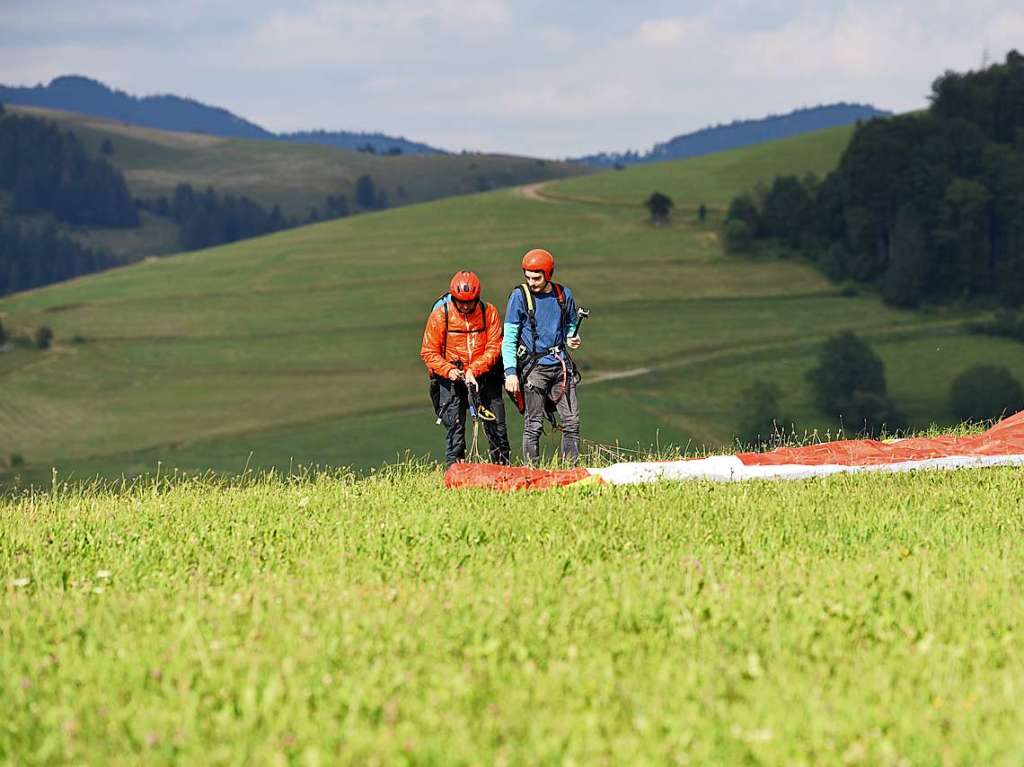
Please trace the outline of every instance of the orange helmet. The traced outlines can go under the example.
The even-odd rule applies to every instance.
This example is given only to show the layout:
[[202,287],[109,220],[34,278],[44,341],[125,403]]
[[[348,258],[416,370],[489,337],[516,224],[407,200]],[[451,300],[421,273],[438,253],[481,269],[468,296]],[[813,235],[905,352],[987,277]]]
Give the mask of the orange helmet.
[[481,287],[480,281],[476,274],[470,271],[459,271],[452,278],[450,284],[450,292],[453,298],[462,301],[471,301],[479,298]]
[[546,280],[550,280],[555,267],[555,262],[553,256],[547,251],[543,249],[532,249],[525,254],[522,260],[522,269],[526,271],[537,271],[543,273]]

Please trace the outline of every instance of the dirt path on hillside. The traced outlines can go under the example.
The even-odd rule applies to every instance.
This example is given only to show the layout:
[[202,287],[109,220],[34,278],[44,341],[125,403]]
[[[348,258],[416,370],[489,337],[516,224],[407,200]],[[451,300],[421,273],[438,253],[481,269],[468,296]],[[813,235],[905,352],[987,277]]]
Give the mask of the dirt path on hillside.
[[540,191],[544,186],[551,182],[537,182],[517,187],[514,191],[522,198],[533,201],[551,202],[550,198],[544,196]]
[[596,197],[580,196],[555,193],[545,188],[564,179],[559,180],[538,182],[517,187],[513,191],[520,197],[531,201],[549,203],[568,203],[620,208],[639,208],[643,207],[642,203],[636,203],[618,200],[613,200]]
[[592,384],[647,375],[653,371],[653,367],[638,367],[629,369],[617,371],[603,371],[588,373],[583,382]]

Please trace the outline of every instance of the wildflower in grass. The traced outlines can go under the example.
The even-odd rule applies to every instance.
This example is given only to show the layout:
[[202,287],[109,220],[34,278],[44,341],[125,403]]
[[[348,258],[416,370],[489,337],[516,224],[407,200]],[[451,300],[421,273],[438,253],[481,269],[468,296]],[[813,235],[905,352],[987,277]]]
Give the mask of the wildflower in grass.
[[15,588],[19,588],[27,586],[31,582],[30,578],[25,577],[23,578],[16,578],[11,581],[11,585]]
[[100,570],[96,573],[96,577],[100,579],[109,579],[112,575],[111,571],[107,570]]

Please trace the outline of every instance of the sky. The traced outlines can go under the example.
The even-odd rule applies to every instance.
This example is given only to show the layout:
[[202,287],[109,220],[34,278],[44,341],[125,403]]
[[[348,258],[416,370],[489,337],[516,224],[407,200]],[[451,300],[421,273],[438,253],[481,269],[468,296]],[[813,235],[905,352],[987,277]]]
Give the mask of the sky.
[[82,74],[134,95],[172,93],[222,107],[276,132],[309,129],[381,131],[451,150],[495,151],[558,158],[603,151],[647,150],[655,143],[711,125],[838,101],[865,103],[897,112],[925,107],[932,80],[946,70],[963,71],[1004,59],[1008,49],[1024,46],[1024,4],[1005,0],[881,0],[843,1],[718,0],[712,3],[604,0],[293,0],[289,2],[205,0],[0,0],[0,84],[37,85],[63,74]]

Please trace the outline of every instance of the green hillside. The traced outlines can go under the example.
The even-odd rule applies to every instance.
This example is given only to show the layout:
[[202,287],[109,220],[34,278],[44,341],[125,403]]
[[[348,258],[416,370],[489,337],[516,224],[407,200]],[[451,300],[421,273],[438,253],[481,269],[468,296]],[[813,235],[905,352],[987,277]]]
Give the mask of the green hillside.
[[[279,204],[286,215],[304,219],[313,205],[322,210],[325,196],[343,194],[352,206],[358,177],[370,174],[378,190],[385,190],[391,207],[531,182],[554,179],[590,172],[584,166],[540,159],[489,154],[410,156],[382,156],[321,146],[272,141],[229,139],[206,135],[162,131],[74,113],[34,107],[8,106],[10,113],[46,118],[74,131],[87,148],[97,153],[108,138],[115,151],[107,158],[124,173],[133,197],[170,196],[178,184],[187,183],[198,189],[213,186],[217,191],[247,196],[268,207]],[[85,241],[123,255],[142,255],[171,252],[175,249],[173,232],[168,236],[166,221],[146,214],[139,230],[92,230],[76,233]]]
[[[758,378],[776,381],[786,392],[781,405],[800,428],[836,429],[812,409],[804,376],[824,337],[852,327],[871,340],[888,364],[891,393],[917,426],[952,418],[944,405],[950,379],[974,361],[999,361],[1024,378],[1024,360],[1011,342],[964,335],[959,314],[900,311],[885,306],[873,295],[843,295],[816,271],[796,261],[726,257],[718,243],[716,215],[701,225],[689,211],[701,200],[723,205],[729,195],[777,172],[824,171],[838,159],[849,132],[837,130],[729,153],[564,182],[541,189],[502,190],[339,220],[213,250],[147,262],[0,301],[4,325],[25,332],[45,323],[57,331],[57,347],[46,353],[20,348],[0,356],[5,405],[0,410],[0,455],[23,454],[29,477],[46,478],[52,464],[63,472],[116,474],[155,469],[223,470],[316,463],[371,466],[405,452],[438,451],[443,436],[432,420],[418,348],[427,309],[458,267],[479,270],[486,296],[500,304],[520,276],[518,260],[528,247],[546,246],[558,257],[558,274],[594,312],[578,357],[588,379],[581,394],[584,437],[605,442],[722,446],[729,443],[737,425],[736,402],[740,391]],[[633,204],[656,188],[673,195],[680,210],[669,226],[653,227]],[[512,418],[513,442],[518,442],[519,419]]]
[[627,167],[618,172],[596,174],[567,181],[545,190],[546,194],[585,201],[597,201],[638,206],[655,190],[665,193],[678,204],[694,206],[703,202],[711,208],[725,208],[732,197],[762,180],[770,182],[775,175],[783,173],[801,176],[807,173],[823,175],[833,168],[842,149],[852,136],[855,126],[849,125],[735,150],[683,160]]

